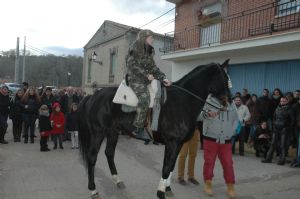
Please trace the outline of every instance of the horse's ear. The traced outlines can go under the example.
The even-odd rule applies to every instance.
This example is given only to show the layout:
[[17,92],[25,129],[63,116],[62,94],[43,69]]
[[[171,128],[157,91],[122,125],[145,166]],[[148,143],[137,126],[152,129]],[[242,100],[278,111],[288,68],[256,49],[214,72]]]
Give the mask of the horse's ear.
[[230,59],[228,59],[221,65],[221,69],[222,67],[227,73],[228,62],[229,64]]

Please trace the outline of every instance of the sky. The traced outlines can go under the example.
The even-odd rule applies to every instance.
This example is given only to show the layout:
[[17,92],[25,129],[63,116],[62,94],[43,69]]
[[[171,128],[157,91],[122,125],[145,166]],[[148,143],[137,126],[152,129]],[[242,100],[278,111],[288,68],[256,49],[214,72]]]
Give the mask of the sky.
[[[60,47],[72,49],[81,48],[87,43],[96,32],[105,20],[108,20],[127,25],[136,27],[140,27],[145,24],[175,7],[175,5],[164,0],[5,0],[1,2],[0,17],[1,21],[0,38],[0,51],[5,51],[16,48],[17,37],[20,37],[20,48],[23,49],[24,36],[26,36],[26,44],[36,48],[44,50],[48,47]],[[174,18],[174,10],[152,23],[142,28],[150,29],[159,33],[166,33],[174,30],[174,22],[170,23]]]

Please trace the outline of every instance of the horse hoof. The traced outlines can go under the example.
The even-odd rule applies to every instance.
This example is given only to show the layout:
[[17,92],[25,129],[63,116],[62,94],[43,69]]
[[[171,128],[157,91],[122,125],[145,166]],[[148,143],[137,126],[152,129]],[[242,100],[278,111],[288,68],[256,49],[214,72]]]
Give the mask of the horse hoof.
[[120,189],[122,189],[126,188],[125,184],[123,184],[125,183],[121,181],[117,183],[117,187]]
[[98,195],[98,191],[97,193],[91,195],[91,199],[101,199],[99,193]]
[[165,199],[165,193],[161,191],[157,191],[157,197],[160,199]]
[[165,188],[167,189],[166,190],[165,195],[168,197],[174,197],[174,193],[172,191],[170,186]]

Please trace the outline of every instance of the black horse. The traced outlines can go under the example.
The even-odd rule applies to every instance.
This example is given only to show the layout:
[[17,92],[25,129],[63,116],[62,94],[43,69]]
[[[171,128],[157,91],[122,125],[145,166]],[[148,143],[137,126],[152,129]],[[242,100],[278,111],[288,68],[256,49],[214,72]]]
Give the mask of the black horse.
[[[196,126],[196,120],[204,105],[205,100],[210,92],[219,99],[225,96],[230,100],[230,91],[228,85],[228,76],[224,69],[229,64],[227,59],[222,65],[214,63],[199,66],[194,69],[177,82],[173,83],[173,86],[167,88],[167,100],[161,109],[158,130],[161,137],[165,144],[165,150],[162,174],[157,193],[157,197],[161,199],[165,199],[165,192],[171,194],[170,181],[175,165],[177,157],[181,148],[185,141],[189,140],[193,135],[194,130]],[[127,132],[128,126],[132,125],[135,113],[126,113],[121,110],[121,105],[113,103],[112,101],[117,89],[116,87],[109,87],[97,91],[94,95],[84,98],[79,107],[79,138],[82,154],[88,170],[88,188],[92,191],[92,195],[97,195],[94,179],[94,169],[101,144],[106,136],[107,142],[105,152],[113,180],[118,185],[122,185],[122,182],[118,179],[116,167],[114,161],[115,149],[117,144],[119,131]]]

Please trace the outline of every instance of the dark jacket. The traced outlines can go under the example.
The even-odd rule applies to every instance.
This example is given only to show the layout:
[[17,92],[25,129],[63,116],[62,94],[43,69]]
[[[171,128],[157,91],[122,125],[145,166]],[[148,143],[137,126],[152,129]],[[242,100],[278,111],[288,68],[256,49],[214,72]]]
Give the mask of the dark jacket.
[[11,102],[10,111],[10,115],[9,113],[10,119],[11,119],[15,121],[20,120],[18,121],[22,121],[22,118],[23,106],[21,102],[21,98],[17,96],[15,96],[15,97]]
[[277,98],[276,99],[273,95],[270,101],[270,107],[271,115],[274,116],[274,113],[280,102],[280,100],[281,96]]
[[245,94],[247,95],[244,95],[241,97],[243,104],[246,104],[247,102],[251,97],[251,95],[249,94]]
[[41,136],[49,136],[51,133],[52,128],[49,116],[44,115],[40,115],[39,118],[39,126],[40,132],[44,132],[45,133]]
[[33,114],[38,115],[38,111],[40,106],[40,104],[36,99],[34,96],[29,96],[29,97],[27,101],[28,102],[23,103],[24,107],[27,105],[29,106],[26,108],[24,108],[24,113],[27,114]]
[[292,111],[292,110],[289,105],[283,105],[285,106],[280,105],[279,104],[274,113],[273,122],[274,127],[278,129],[288,128],[291,129],[294,123],[294,115]]
[[41,101],[42,99],[42,104],[43,104],[47,105],[49,110],[50,110],[50,112],[51,114],[52,106],[55,100],[53,95],[50,95],[49,99],[46,95],[43,95]]
[[77,112],[72,112],[68,114],[67,113],[66,123],[66,127],[68,131],[78,131],[78,112],[76,111]]
[[[268,150],[270,145],[271,137],[271,133],[269,129],[263,129],[259,126],[258,126],[255,132],[254,149],[258,151],[266,153]],[[262,135],[264,135],[264,137],[262,138],[258,138]]]
[[260,96],[262,97],[259,97],[256,103],[257,109],[258,112],[261,118],[259,119],[262,120],[267,120],[267,119],[272,117],[271,110],[271,99],[270,101],[269,97],[265,96]]
[[270,138],[271,138],[271,133],[269,129],[268,128],[264,129],[262,129],[259,125],[256,129],[255,134],[256,139],[258,139],[260,135],[264,135]]
[[298,102],[296,103],[295,103],[293,107],[293,111],[295,119],[295,126],[298,128],[300,128],[300,103]]
[[9,113],[10,101],[9,95],[4,96],[0,91],[0,114],[5,116],[7,117]]
[[69,113],[70,107],[71,104],[73,103],[77,103],[77,104],[79,103],[79,99],[78,96],[75,95],[69,96],[66,94],[64,95],[60,98],[59,102],[61,106],[61,111],[65,114]]

